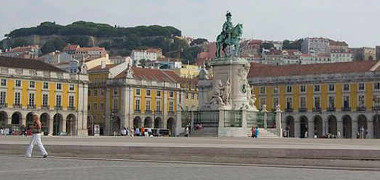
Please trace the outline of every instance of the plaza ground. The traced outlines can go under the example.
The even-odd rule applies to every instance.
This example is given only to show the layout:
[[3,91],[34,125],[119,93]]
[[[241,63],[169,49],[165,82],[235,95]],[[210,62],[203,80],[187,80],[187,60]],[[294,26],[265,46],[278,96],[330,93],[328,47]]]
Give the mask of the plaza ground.
[[[43,137],[42,140],[51,158],[52,157],[86,158],[107,159],[142,160],[166,162],[181,162],[204,163],[231,164],[264,165],[276,166],[329,167],[337,169],[374,170],[380,170],[380,141],[373,139],[303,139],[281,138],[264,138],[260,139],[244,138],[226,138],[164,137],[155,138],[135,137]],[[16,136],[2,136],[0,139],[0,155],[4,155],[21,156],[25,153],[25,149],[30,140],[30,137]],[[33,157],[40,157],[38,147],[35,147]]]
[[254,179],[277,180],[291,180],[298,179],[317,180],[343,179],[348,180],[367,179],[371,180],[380,178],[380,172],[368,171],[353,171],[345,170],[323,169],[287,168],[269,167],[247,166],[220,165],[210,164],[199,164],[193,163],[189,164],[177,163],[161,163],[143,162],[123,160],[121,161],[99,160],[67,159],[50,157],[46,159],[38,158],[27,159],[23,157],[11,156],[0,156],[0,161],[3,163],[0,167],[0,175],[1,179],[26,179],[30,180],[51,179],[59,180],[74,179],[89,179],[94,180],[115,179],[137,179],[141,180],[174,179],[192,180],[197,179],[219,180],[220,179],[245,179],[249,180]]

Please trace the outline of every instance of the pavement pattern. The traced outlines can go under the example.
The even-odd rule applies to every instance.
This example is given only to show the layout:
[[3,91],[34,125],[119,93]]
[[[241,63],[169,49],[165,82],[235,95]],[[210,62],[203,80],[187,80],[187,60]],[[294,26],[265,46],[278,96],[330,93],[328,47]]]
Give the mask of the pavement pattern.
[[84,179],[99,180],[112,179],[119,180],[159,180],[163,179],[190,180],[200,179],[215,180],[227,179],[252,180],[252,179],[259,180],[300,180],[304,179],[311,180],[340,180],[338,179],[351,180],[363,179],[370,180],[376,180],[380,179],[380,172],[372,171],[356,171],[342,170],[320,169],[292,168],[263,167],[251,166],[240,166],[224,165],[187,163],[168,163],[144,162],[125,160],[92,160],[63,158],[49,157],[44,159],[39,157],[33,158],[27,158],[19,156],[0,156],[0,179],[25,180],[39,180],[43,179],[66,180]]
[[[303,149],[355,149],[376,150],[380,150],[380,140],[376,139],[310,139],[288,138],[264,138],[260,139],[246,138],[226,138],[192,137],[188,138],[184,137],[155,137],[151,138],[141,137],[125,137],[117,136],[119,137],[105,136],[95,137],[91,136],[87,137],[72,137],[68,136],[64,137],[53,137],[43,136],[42,141],[44,145],[65,145],[98,146],[126,146],[157,147],[193,147],[238,148],[280,148]],[[0,144],[29,144],[31,137],[21,136],[0,136]]]

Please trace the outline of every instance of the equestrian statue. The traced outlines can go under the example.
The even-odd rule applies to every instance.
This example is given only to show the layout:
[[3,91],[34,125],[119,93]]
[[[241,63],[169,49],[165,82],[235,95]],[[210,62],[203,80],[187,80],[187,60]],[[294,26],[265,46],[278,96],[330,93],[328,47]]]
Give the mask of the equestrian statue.
[[[219,58],[221,57],[221,51],[223,51],[224,55],[227,57],[232,55],[234,56],[238,56],[239,54],[239,47],[242,34],[243,27],[242,24],[238,24],[234,27],[231,21],[231,16],[232,16],[230,12],[227,12],[226,17],[227,21],[223,24],[223,28],[221,34],[217,36],[216,43],[217,48],[216,53],[216,57]],[[225,49],[230,47],[232,46],[234,47],[234,51],[233,53],[229,52],[225,51],[227,50]]]

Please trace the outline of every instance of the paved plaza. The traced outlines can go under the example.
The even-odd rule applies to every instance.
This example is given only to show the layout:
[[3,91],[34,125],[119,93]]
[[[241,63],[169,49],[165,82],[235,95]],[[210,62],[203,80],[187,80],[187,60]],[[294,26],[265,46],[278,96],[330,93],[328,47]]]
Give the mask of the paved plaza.
[[[143,137],[101,136],[97,137],[90,136],[86,137],[62,136],[58,137],[57,136],[51,137],[45,136],[41,138],[45,145],[70,145],[93,146],[126,146],[157,147],[203,147],[226,148],[279,148],[302,149],[352,149],[375,150],[380,150],[380,141],[375,139],[310,139],[288,138],[261,138],[256,139],[250,138],[231,138],[197,137],[189,137],[191,138],[183,137],[155,137],[151,138]],[[21,136],[0,136],[0,144],[28,144],[31,137]]]
[[380,178],[380,172],[368,171],[355,171],[341,170],[321,169],[287,168],[247,166],[213,165],[203,164],[161,163],[130,161],[89,160],[73,159],[66,159],[50,157],[46,159],[38,158],[27,159],[23,157],[11,156],[0,156],[0,161],[2,164],[0,167],[0,179],[5,179],[22,180],[26,179],[30,180],[53,179],[57,180],[76,179],[89,179],[94,180],[115,179],[131,179],[148,180],[152,179],[156,180],[161,179],[192,179],[206,179],[210,180],[229,179],[247,179],[283,180],[306,179],[311,180],[315,179],[322,180],[340,180],[338,179],[353,180],[361,179],[374,180]]

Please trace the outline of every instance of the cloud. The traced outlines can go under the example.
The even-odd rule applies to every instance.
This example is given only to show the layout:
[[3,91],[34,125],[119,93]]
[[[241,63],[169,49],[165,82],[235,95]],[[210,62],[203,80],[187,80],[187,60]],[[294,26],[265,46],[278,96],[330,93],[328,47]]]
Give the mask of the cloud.
[[380,14],[380,1],[361,0],[363,1],[351,0],[288,0],[284,1],[278,0],[159,0],[68,0],[62,1],[40,0],[5,0],[0,7],[0,24],[0,33],[5,34],[16,28],[34,26],[43,21],[55,21],[60,24],[68,24],[78,20],[90,21],[122,26],[131,26],[156,24],[173,26],[182,30],[184,36],[203,37],[213,41],[221,30],[221,26],[225,19],[224,15],[228,9],[233,13],[233,23],[244,23],[244,38],[249,38],[275,40],[294,39],[308,37],[326,37],[339,40],[345,40],[352,46],[374,46],[380,43],[380,36],[377,32],[378,27],[377,18]]

